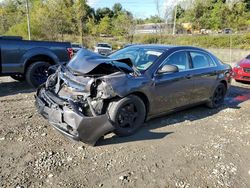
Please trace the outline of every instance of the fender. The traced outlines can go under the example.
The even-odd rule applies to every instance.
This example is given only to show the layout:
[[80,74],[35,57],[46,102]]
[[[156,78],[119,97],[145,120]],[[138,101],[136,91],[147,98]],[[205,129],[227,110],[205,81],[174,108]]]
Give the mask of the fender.
[[33,48],[27,51],[22,57],[20,61],[19,62],[21,66],[22,64],[21,71],[22,72],[24,72],[29,60],[33,57],[39,55],[44,55],[49,57],[57,64],[59,64],[59,60],[58,58],[50,49],[42,47],[36,47],[38,48]]

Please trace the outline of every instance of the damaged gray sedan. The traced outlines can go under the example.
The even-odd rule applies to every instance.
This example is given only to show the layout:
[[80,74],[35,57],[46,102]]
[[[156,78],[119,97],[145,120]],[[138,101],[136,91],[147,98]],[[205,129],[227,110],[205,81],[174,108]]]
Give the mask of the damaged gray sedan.
[[178,47],[158,45],[135,45],[120,50],[107,57],[102,56],[82,48],[71,61],[65,66],[60,66],[54,74],[50,75],[46,83],[40,86],[37,91],[36,98],[36,105],[38,112],[44,116],[55,128],[67,136],[75,140],[80,140],[93,146],[99,138],[108,133],[113,132],[120,136],[127,136],[135,133],[143,124],[145,120],[164,114],[179,110],[194,105],[203,103],[212,108],[218,107],[223,103],[226,92],[230,85],[231,79],[231,67],[221,62],[212,54],[202,49],[191,47]]

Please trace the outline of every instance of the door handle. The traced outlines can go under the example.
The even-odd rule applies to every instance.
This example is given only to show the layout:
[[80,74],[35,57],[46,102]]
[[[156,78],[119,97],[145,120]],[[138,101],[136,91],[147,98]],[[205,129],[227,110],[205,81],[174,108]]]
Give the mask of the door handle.
[[191,74],[187,74],[185,77],[188,79],[191,79],[193,76]]

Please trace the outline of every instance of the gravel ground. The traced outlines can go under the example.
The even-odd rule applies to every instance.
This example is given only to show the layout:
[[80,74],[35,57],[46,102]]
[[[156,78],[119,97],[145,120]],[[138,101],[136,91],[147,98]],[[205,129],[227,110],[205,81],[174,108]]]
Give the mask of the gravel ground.
[[183,188],[194,187],[250,187],[250,118],[249,114],[250,104],[250,85],[245,84],[233,83],[224,106],[216,110],[212,110],[201,106],[149,121],[136,135],[124,138],[119,138],[112,134],[107,135],[95,148],[80,142],[73,142],[54,130],[36,111],[34,105],[34,91],[24,83],[17,82],[8,77],[0,77],[0,187],[109,187],[179,187]]

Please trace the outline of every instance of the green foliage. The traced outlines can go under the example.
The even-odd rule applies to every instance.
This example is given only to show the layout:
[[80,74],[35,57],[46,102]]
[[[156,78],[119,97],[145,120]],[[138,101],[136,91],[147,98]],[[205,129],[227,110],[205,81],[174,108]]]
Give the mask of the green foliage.
[[18,24],[20,23],[25,15],[24,12],[24,7],[19,5],[17,1],[9,0],[5,1],[0,5],[0,35],[2,35],[6,33],[13,25]]
[[177,5],[177,9],[176,18],[179,19],[183,17],[185,12],[185,10],[179,5]]
[[133,37],[135,30],[135,22],[132,16],[128,14],[125,12],[120,12],[117,16],[113,21],[113,30],[112,34],[115,36],[124,36],[125,39],[130,42],[133,42]]
[[101,34],[109,35],[111,30],[111,19],[107,16],[106,16],[102,18],[99,24],[98,28],[98,32]]
[[22,23],[17,24],[9,28],[8,33],[7,31],[6,35],[12,35],[16,36],[17,35],[22,36],[27,39],[28,38],[27,27],[26,22],[22,22]]
[[110,9],[106,7],[102,8],[98,8],[96,11],[96,15],[95,13],[96,19],[99,23],[102,19],[102,18],[107,17],[112,18],[114,14],[114,12]]
[[[233,48],[250,49],[250,33],[246,33],[248,34],[238,35],[214,35],[216,36],[208,35],[203,35],[183,36],[176,35],[174,36],[170,35],[166,35],[162,36],[161,43],[165,44],[174,45],[181,45],[196,46],[206,48],[230,48],[230,37],[232,37],[231,39]],[[145,34],[143,35],[135,35],[134,39],[135,43],[156,43],[159,41],[160,37],[159,35],[151,35]]]
[[165,21],[163,19],[156,15],[155,16],[151,16],[148,18],[146,18],[144,22],[147,23],[162,23]]
[[[120,41],[127,43],[134,41],[135,28],[136,24],[155,23],[161,23],[166,21],[157,15],[144,19],[135,19],[131,13],[124,9],[120,3],[116,3],[111,9],[106,7],[95,10],[87,5],[87,0],[29,0],[31,33],[31,38],[41,40],[78,40],[86,46],[92,45],[93,36],[97,40],[101,40],[99,37],[103,34],[107,36],[111,36]],[[239,0],[237,3],[229,4],[224,0],[194,0],[192,6],[186,9],[179,5],[177,7],[177,22],[182,23],[187,22],[191,22],[194,30],[205,29],[218,30],[226,28],[231,28],[235,31],[248,28],[250,24],[250,0]],[[27,39],[27,22],[25,1],[21,0],[5,0],[0,3],[0,35],[18,35]],[[171,44],[195,44],[203,46],[227,46],[228,42],[228,37],[201,36],[191,37],[192,36],[180,37],[164,36],[162,32],[160,35],[144,35],[135,37],[135,42],[154,43],[161,42]],[[249,37],[241,38],[235,37],[235,45],[239,47],[245,48],[247,43],[249,46]],[[110,41],[120,47],[115,41]],[[180,24],[176,24],[178,28]]]
[[249,26],[250,15],[249,11],[249,0],[239,1],[235,3],[231,4],[228,3],[224,0],[210,0],[206,1],[200,0],[196,0],[193,6],[181,13],[182,16],[177,17],[179,23],[188,22],[193,24],[193,29],[208,29],[217,30],[227,28],[232,28],[235,30],[241,29],[240,28]]
[[89,18],[89,19],[86,25],[87,26],[88,34],[92,35],[93,36],[97,36],[98,32],[98,27],[94,19],[93,18]]
[[117,17],[120,13],[121,11],[122,13],[122,5],[119,3],[115,3],[112,9],[113,11],[114,18],[115,17]]

